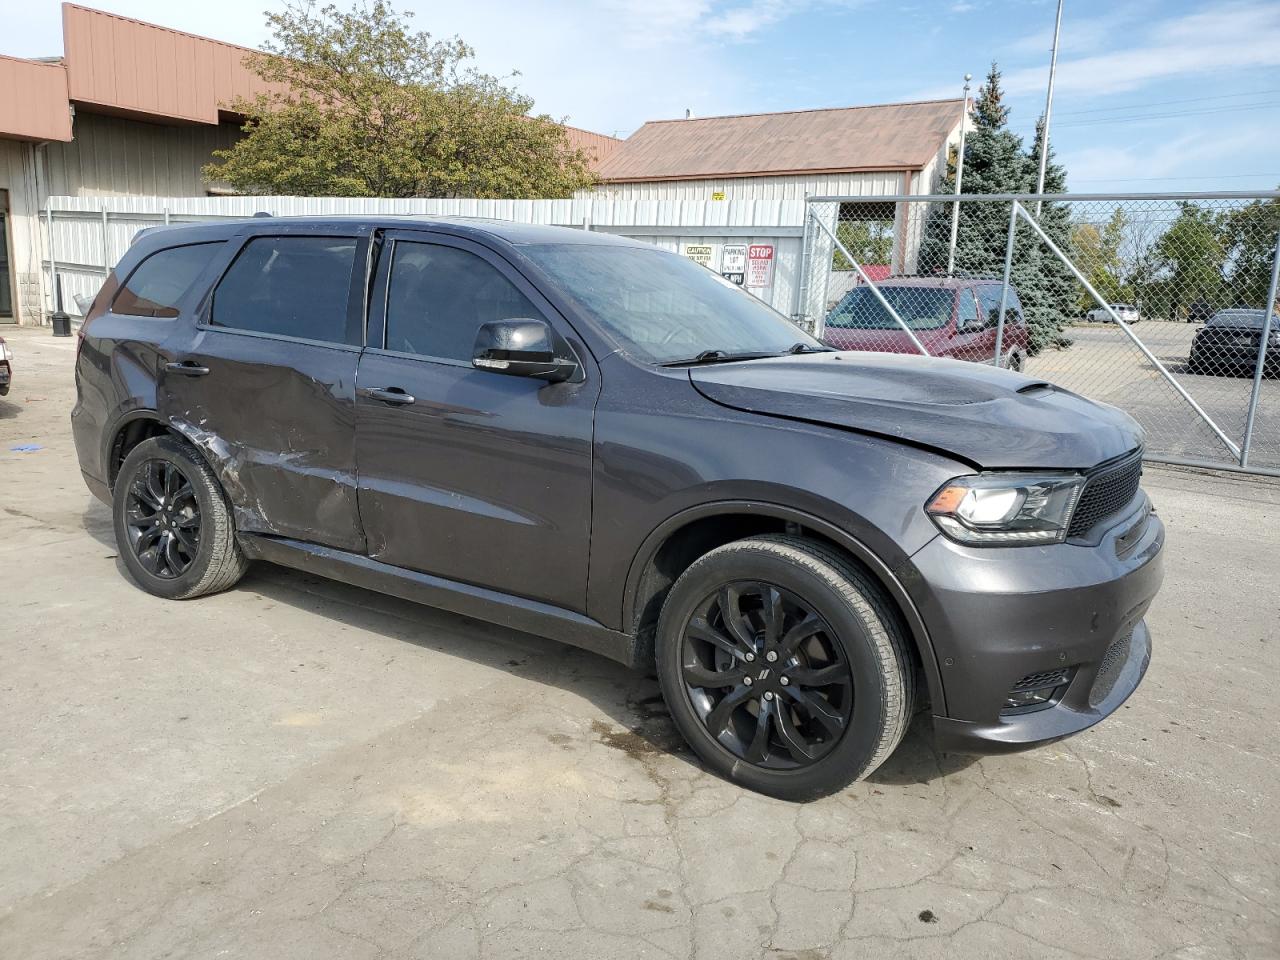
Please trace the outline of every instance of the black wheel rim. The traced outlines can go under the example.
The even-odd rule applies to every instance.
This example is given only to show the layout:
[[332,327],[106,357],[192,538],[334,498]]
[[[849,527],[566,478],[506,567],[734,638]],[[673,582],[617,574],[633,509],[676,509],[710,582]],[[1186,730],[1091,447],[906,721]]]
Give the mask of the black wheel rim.
[[190,480],[176,465],[167,460],[151,459],[142,463],[130,481],[125,508],[125,522],[130,548],[145,571],[161,579],[173,579],[185,573],[194,561],[199,548],[201,523],[199,505]]
[[811,605],[790,591],[768,583],[738,581],[723,586],[700,602],[684,629],[681,651],[682,677],[689,700],[711,737],[737,757],[754,765],[771,769],[794,769],[817,763],[831,751],[849,727],[853,712],[854,686],[850,662],[832,630]]

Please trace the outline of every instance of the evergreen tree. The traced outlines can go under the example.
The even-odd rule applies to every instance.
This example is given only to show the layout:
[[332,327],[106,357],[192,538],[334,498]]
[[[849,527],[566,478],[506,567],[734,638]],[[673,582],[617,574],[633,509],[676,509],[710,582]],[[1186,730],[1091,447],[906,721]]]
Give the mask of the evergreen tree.
[[[1026,193],[1034,189],[1038,166],[1038,144],[1026,151],[1022,139],[1006,128],[1010,109],[1005,105],[998,66],[994,61],[974,103],[966,144],[962,188],[964,194]],[[1026,224],[1018,226],[1011,278],[1026,311],[1033,354],[1049,346],[1063,346],[1070,342],[1060,336],[1075,297],[1074,283],[1067,268],[1045,249]],[[1011,208],[1008,203],[972,203],[960,205],[954,271],[959,276],[1002,277]],[[944,273],[947,266],[952,205],[940,202],[929,212],[919,254],[919,273]],[[1069,215],[1059,204],[1044,204],[1040,223],[1053,240],[1066,251],[1070,240]],[[1047,193],[1065,192],[1065,170],[1052,160],[1052,148],[1044,186]],[[938,193],[951,193],[955,186],[956,158],[953,152]]]

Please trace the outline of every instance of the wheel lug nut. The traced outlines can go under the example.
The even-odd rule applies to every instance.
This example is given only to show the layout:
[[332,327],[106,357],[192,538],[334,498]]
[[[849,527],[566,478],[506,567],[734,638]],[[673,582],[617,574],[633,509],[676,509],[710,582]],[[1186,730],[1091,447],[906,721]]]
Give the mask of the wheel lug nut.
[[778,655],[776,651],[769,651],[766,655],[766,660],[769,662],[774,662],[778,659]]
[[770,691],[766,691],[764,694],[764,698],[766,701],[770,701],[774,699],[774,694]]
[[748,676],[744,676],[743,681],[744,685],[748,686],[752,685],[753,681],[752,677]]
[[744,659],[748,662],[753,662],[755,659],[755,655],[752,653],[746,653]]
[[790,684],[789,678],[785,676],[781,676],[780,681],[781,685],[786,686]]

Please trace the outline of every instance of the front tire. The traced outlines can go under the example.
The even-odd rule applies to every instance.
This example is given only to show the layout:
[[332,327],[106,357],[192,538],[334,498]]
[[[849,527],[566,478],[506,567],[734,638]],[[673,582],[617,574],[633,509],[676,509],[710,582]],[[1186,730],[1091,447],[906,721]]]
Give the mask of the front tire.
[[113,490],[113,518],[119,554],[132,579],[147,592],[169,599],[189,599],[229,589],[243,576],[249,565],[236,540],[230,505],[210,466],[190,445],[169,435],[145,440],[131,451],[121,466]]
[[737,541],[712,550],[689,567],[673,585],[660,614],[656,644],[659,681],[674,722],[695,752],[716,773],[751,789],[786,800],[807,801],[833,793],[874,771],[900,743],[913,712],[916,674],[907,639],[893,605],[878,583],[831,547],[798,537],[770,535]]

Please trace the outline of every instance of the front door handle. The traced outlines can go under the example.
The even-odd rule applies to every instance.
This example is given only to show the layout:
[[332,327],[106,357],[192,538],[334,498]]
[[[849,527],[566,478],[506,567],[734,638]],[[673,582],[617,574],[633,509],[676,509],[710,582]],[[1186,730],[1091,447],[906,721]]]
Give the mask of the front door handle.
[[165,365],[166,372],[185,376],[196,377],[208,375],[210,371],[208,367],[200,365],[192,361],[185,361],[181,362],[170,362]]
[[399,387],[388,387],[384,388],[367,388],[360,391],[363,396],[393,405],[409,405],[415,403],[415,397],[409,394]]

